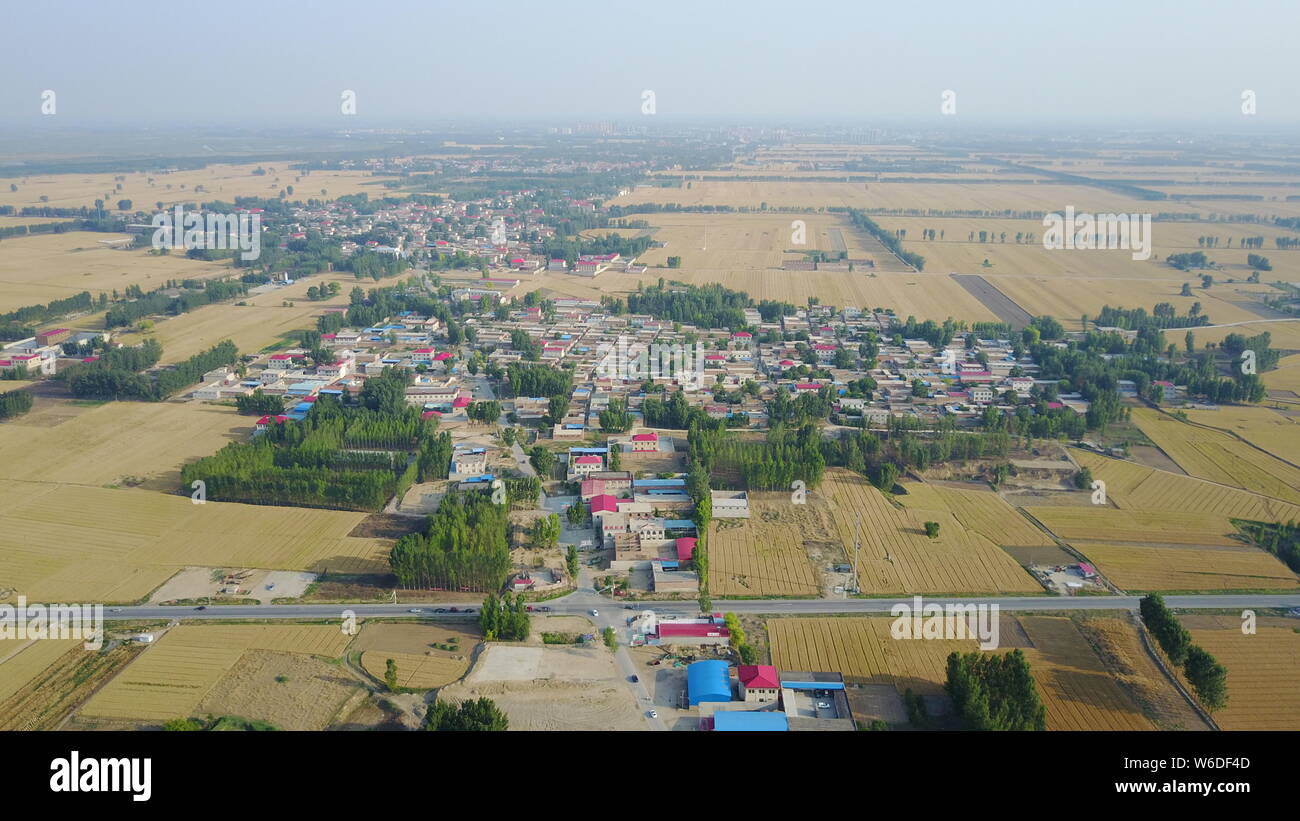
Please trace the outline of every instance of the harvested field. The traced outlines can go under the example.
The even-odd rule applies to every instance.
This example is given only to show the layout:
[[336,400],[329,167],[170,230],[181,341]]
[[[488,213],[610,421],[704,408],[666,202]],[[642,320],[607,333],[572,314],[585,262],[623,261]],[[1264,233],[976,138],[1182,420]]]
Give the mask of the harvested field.
[[1281,460],[1228,434],[1188,424],[1150,409],[1138,408],[1133,411],[1132,418],[1144,434],[1180,465],[1188,474],[1222,484],[1230,485],[1292,503],[1300,503],[1300,469]]
[[340,667],[311,656],[294,653],[249,650],[224,674],[192,711],[194,715],[234,715],[249,719],[266,721],[283,730],[304,731],[323,730],[340,717],[340,710],[366,688]]
[[[218,200],[232,203],[237,196],[275,197],[287,185],[295,185],[297,197],[320,197],[320,189],[326,189],[330,198],[369,191],[372,196],[401,196],[382,188],[382,181],[392,178],[373,176],[366,171],[314,170],[306,176],[279,163],[263,165],[255,163],[214,164],[198,169],[167,172],[130,172],[123,175],[108,173],[73,173],[30,176],[17,180],[18,190],[11,193],[6,185],[0,195],[0,205],[71,208],[94,205],[96,198],[114,204],[120,199],[132,199],[133,209],[151,210],[159,200],[167,207],[179,204]],[[54,222],[59,220],[37,217],[36,222]],[[121,190],[116,188],[119,176],[123,177]],[[254,174],[262,166],[267,174]]]
[[103,240],[130,239],[130,235],[79,231],[59,234],[44,234],[4,239],[0,244],[0,313],[31,305],[46,303],[89,291],[93,297],[116,290],[121,295],[130,285],[139,285],[145,292],[161,286],[169,280],[196,279],[230,276],[236,272],[225,262],[211,262],[189,259],[183,254],[154,256],[143,250],[114,249],[102,244]]
[[1184,619],[1194,644],[1201,646],[1228,669],[1228,705],[1212,714],[1215,720],[1224,730],[1300,730],[1300,688],[1295,685],[1300,676],[1300,634],[1293,631],[1291,619],[1282,626],[1259,624],[1255,635],[1242,634],[1240,618],[1219,616],[1220,627],[1200,627],[1209,617],[1194,617],[1195,621]]
[[1191,477],[1177,475],[1082,451],[1073,451],[1081,466],[1088,467],[1098,479],[1106,480],[1108,500],[1125,510],[1197,511],[1201,513],[1266,521],[1286,521],[1300,518],[1300,506],[1289,504],[1269,497]]
[[1021,547],[1055,546],[1055,542],[1030,522],[996,493],[989,490],[961,489],[945,485],[936,485],[909,481],[902,484],[908,493],[897,498],[909,509],[942,511],[952,514],[961,524],[1000,546]]
[[255,568],[347,572],[386,572],[385,545],[379,540],[346,537],[366,514],[301,508],[286,508],[211,502],[195,506],[188,497],[139,490],[18,482],[0,479],[0,493],[8,503],[0,514],[0,574],[8,586],[36,600],[131,602],[141,599],[185,566]]
[[1000,320],[1009,324],[1017,331],[1024,329],[1034,317],[981,276],[975,275],[952,273],[952,278],[979,301]]
[[1115,679],[1123,686],[1141,707],[1146,716],[1161,730],[1210,730],[1211,728],[1189,704],[1145,649],[1133,623],[1121,618],[1089,616],[1075,623]]
[[1231,432],[1268,453],[1295,464],[1300,464],[1300,426],[1295,418],[1265,407],[1253,406],[1223,405],[1216,410],[1184,410],[1191,422]]
[[183,625],[171,629],[132,664],[89,700],[81,712],[84,717],[159,721],[192,715],[221,679],[235,667],[245,652],[259,650],[280,653],[297,653],[335,658],[341,655],[350,638],[335,625]]
[[803,543],[804,531],[787,516],[781,521],[782,506],[788,512],[793,506],[767,502],[758,506],[751,501],[751,518],[747,520],[713,520],[708,544],[710,592],[716,596],[815,596],[820,593],[820,585]]
[[361,663],[365,670],[381,682],[385,680],[388,659],[394,660],[397,670],[398,687],[416,689],[428,689],[444,687],[460,679],[470,667],[467,656],[453,657],[402,653],[383,650],[369,650],[362,654]]
[[1019,620],[1033,644],[1033,648],[1025,652],[1047,712],[1048,730],[1150,730],[1156,728],[1144,715],[1133,698],[1112,676],[1074,623],[1068,618],[1050,616],[1020,616]]
[[1261,590],[1293,591],[1300,586],[1300,579],[1275,557],[1261,549],[1246,546],[1214,548],[1158,547],[1077,542],[1074,546],[1086,555],[1105,577],[1131,594],[1159,591],[1190,591],[1219,592]]
[[[1015,560],[982,534],[968,530],[949,513],[924,513],[894,507],[886,497],[859,475],[843,469],[830,469],[819,492],[831,499],[835,538],[849,550],[856,540],[860,541],[859,567],[861,592],[871,595],[899,595],[915,593],[1037,593],[1042,589]],[[925,537],[924,521],[938,521],[941,528],[939,539]]]
[[256,417],[240,415],[234,408],[195,402],[113,402],[94,407],[79,408],[62,423],[51,427],[28,415],[0,426],[0,479],[100,486],[121,483],[125,477],[139,477],[145,488],[171,493],[180,487],[180,465],[211,454],[231,441],[246,441],[251,435]]
[[22,643],[17,641],[0,642],[0,696],[0,731],[56,729],[103,683],[141,653],[141,648],[127,644],[102,652],[87,651],[82,641],[42,640],[29,643],[20,650],[4,646]]
[[1027,512],[1060,538],[1068,542],[1077,540],[1109,542],[1130,542],[1150,544],[1211,545],[1238,545],[1231,537],[1236,531],[1225,515],[1196,511],[1148,511],[1124,510],[1102,506],[1079,507],[1067,506],[1025,507]]

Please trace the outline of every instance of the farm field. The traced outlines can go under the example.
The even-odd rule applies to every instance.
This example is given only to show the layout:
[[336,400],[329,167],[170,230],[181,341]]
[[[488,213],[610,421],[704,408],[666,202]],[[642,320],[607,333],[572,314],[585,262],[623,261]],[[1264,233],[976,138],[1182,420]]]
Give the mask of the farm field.
[[1139,510],[1119,509],[1103,506],[1076,507],[1072,506],[1034,506],[1023,509],[1064,541],[1140,542],[1150,544],[1211,545],[1237,545],[1230,537],[1236,532],[1226,516],[1197,510]]
[[1295,633],[1290,620],[1261,618],[1255,635],[1242,634],[1240,617],[1180,616],[1181,621],[1191,634],[1192,642],[1206,650],[1228,669],[1226,706],[1212,714],[1215,720],[1223,730],[1300,730],[1300,688],[1295,686],[1300,673],[1300,633]]
[[[233,341],[241,353],[256,353],[292,331],[315,327],[316,319],[327,308],[347,307],[348,293],[356,284],[366,288],[376,286],[372,279],[362,283],[350,275],[320,275],[298,281],[291,285],[235,301],[202,306],[193,311],[159,321],[148,335],[133,331],[119,333],[115,339],[126,345],[136,345],[151,336],[163,344],[163,363],[180,362],[227,339]],[[306,298],[306,291],[334,279],[343,284],[339,294],[331,299],[313,302]],[[379,285],[390,285],[397,280],[391,279]],[[285,301],[292,302],[292,306],[284,306]]]
[[[828,470],[820,492],[831,498],[834,539],[848,548],[860,539],[861,551],[858,558],[860,591],[868,595],[884,595],[922,593],[973,593],[977,592],[1036,593],[1042,589],[1012,557],[982,535],[965,530],[951,514],[924,514],[896,507],[862,477],[841,468]],[[931,541],[924,533],[924,524],[928,519],[940,522],[940,537]]]
[[[976,640],[894,640],[890,633],[891,618],[781,618],[767,620],[773,663],[778,669],[839,670],[851,684],[891,684],[900,695],[909,688],[919,695],[942,695],[947,656],[953,652],[970,652],[978,649]],[[1058,617],[1002,617],[1000,636],[1009,637],[1021,630],[1028,640],[1024,650],[1045,706],[1049,730],[1154,729],[1130,695],[1114,680],[1070,619]]]
[[[275,198],[280,190],[291,185],[296,189],[290,199],[318,198],[323,187],[331,198],[368,191],[373,196],[394,195],[382,186],[382,181],[392,178],[373,176],[365,171],[315,170],[305,176],[288,168],[286,163],[254,163],[214,164],[201,169],[157,173],[133,172],[120,175],[111,173],[74,173],[13,178],[18,190],[10,193],[7,183],[0,192],[0,206],[76,208],[93,206],[96,199],[104,199],[108,208],[115,208],[120,199],[132,199],[132,210],[153,211],[159,201],[165,206],[216,201],[233,202],[235,197],[248,196]],[[262,175],[253,173],[260,165],[269,173]],[[38,218],[42,222],[57,220]],[[115,189],[119,181],[123,189]]]
[[150,491],[0,480],[0,494],[7,502],[0,514],[0,579],[4,579],[4,598],[21,593],[33,600],[127,602],[139,600],[185,566],[239,566],[255,568],[349,572],[385,572],[385,547],[382,540],[347,536],[367,514],[325,510],[245,505],[213,502],[195,506],[187,496],[161,494]]
[[1290,402],[1300,400],[1300,353],[1280,358],[1277,369],[1264,372],[1260,375],[1271,395],[1276,395]]
[[1193,426],[1148,408],[1134,408],[1132,420],[1148,437],[1190,475],[1256,492],[1292,503],[1300,503],[1300,469],[1286,463],[1227,434]]
[[[1238,334],[1249,337],[1268,332],[1271,338],[1271,347],[1282,350],[1300,350],[1300,318],[1293,318],[1264,321],[1242,322],[1234,324],[1221,324],[1224,320],[1210,313],[1212,319],[1217,325],[1203,327],[1194,329],[1197,344],[1202,346],[1207,342],[1221,343],[1228,334]],[[1260,374],[1268,384],[1268,371]]]
[[[141,648],[128,643],[99,652],[88,652],[80,640],[47,639],[28,643],[13,640],[0,642],[0,697],[0,731],[57,729],[103,683],[139,655]],[[19,645],[21,649],[6,646]]]
[[908,509],[944,511],[951,514],[964,526],[978,533],[999,546],[1026,547],[1049,546],[1056,545],[1053,540],[1027,520],[1014,508],[994,492],[986,490],[969,490],[934,484],[907,481],[901,484],[909,493],[898,498]]
[[751,503],[751,518],[747,520],[714,519],[709,541],[709,589],[714,596],[817,596],[822,588],[803,544],[803,531],[792,521],[767,521],[764,514],[780,516],[779,510],[768,510],[779,506],[772,503],[760,507]]
[[22,416],[0,425],[0,479],[105,486],[133,476],[146,480],[142,487],[172,493],[179,489],[179,469],[182,464],[210,454],[231,441],[246,441],[253,431],[254,416],[240,415],[235,408],[196,402],[123,402],[76,408],[78,412],[60,421]]
[[1268,521],[1285,521],[1300,517],[1300,507],[1268,497],[1189,476],[1183,476],[1076,449],[1073,454],[1081,466],[1088,467],[1096,477],[1106,482],[1108,500],[1124,510],[1147,511],[1197,511],[1204,514]]
[[427,689],[444,687],[460,679],[469,668],[468,660],[463,658],[459,660],[447,657],[376,650],[367,650],[361,657],[362,666],[379,681],[385,681],[388,658],[396,662],[398,686],[415,689]]
[[1092,645],[1109,672],[1142,708],[1144,713],[1160,730],[1210,731],[1210,727],[1182,696],[1145,648],[1133,622],[1128,618],[1089,615],[1075,623],[1079,630]]
[[1293,463],[1300,463],[1300,427],[1295,418],[1261,406],[1224,405],[1215,410],[1188,409],[1183,411],[1192,422],[1229,431],[1246,440],[1267,452]]
[[[340,657],[350,638],[335,625],[184,625],[172,628],[88,701],[79,713],[86,718],[123,719],[156,722],[194,715],[199,706],[250,651],[267,651],[272,654],[301,654],[331,658]],[[247,682],[236,681],[229,683],[219,697],[248,701],[252,689]],[[256,678],[261,670],[270,671],[274,666],[266,666],[264,659],[253,658],[235,674],[239,679]],[[300,688],[321,672],[298,669],[303,681],[286,683]]]
[[[625,195],[611,200],[608,204],[623,206],[645,203],[690,206],[724,206],[757,208],[765,201],[770,208],[806,208],[839,207],[891,209],[931,209],[937,211],[967,210],[1063,212],[1066,205],[1074,205],[1076,211],[1141,213],[1150,212],[1150,202],[1089,186],[1054,183],[963,184],[959,183],[788,181],[723,181],[707,180],[690,181],[690,186],[636,188]],[[1161,203],[1161,211],[1197,214],[1200,209],[1179,203]],[[1023,178],[1031,175],[1026,172],[1016,176]]]
[[96,298],[100,293],[124,292],[128,286],[137,285],[148,292],[172,279],[196,279],[229,276],[235,272],[226,261],[215,262],[187,259],[183,253],[152,257],[146,250],[111,249],[100,241],[130,239],[130,235],[79,231],[59,234],[41,234],[0,240],[0,312],[70,297],[87,290]]
[[[386,660],[392,657],[396,661],[400,686],[418,689],[425,689],[445,686],[461,678],[469,669],[469,659],[480,640],[476,628],[438,624],[421,624],[369,622],[363,626],[351,649],[362,652],[361,662],[363,667],[380,681],[385,680]],[[451,651],[439,648],[434,645],[452,646],[453,638],[458,649]]]
[[1104,576],[1130,594],[1158,591],[1195,591],[1218,592],[1257,590],[1293,591],[1300,586],[1300,580],[1279,560],[1264,550],[1246,546],[1213,548],[1159,547],[1075,542],[1074,546],[1086,555]]
[[279,729],[293,731],[312,731],[325,729],[336,720],[347,705],[368,692],[360,682],[341,670],[339,666],[310,655],[294,652],[275,652],[253,649],[244,653],[207,693],[191,712],[194,716],[229,715],[269,722]]

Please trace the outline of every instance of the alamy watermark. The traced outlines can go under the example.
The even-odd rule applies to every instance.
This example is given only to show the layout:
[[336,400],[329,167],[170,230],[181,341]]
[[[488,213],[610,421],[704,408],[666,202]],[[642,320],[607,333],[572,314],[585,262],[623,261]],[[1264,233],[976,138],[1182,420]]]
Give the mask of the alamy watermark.
[[1044,216],[1042,223],[1046,230],[1043,236],[1043,248],[1050,250],[1063,250],[1119,249],[1132,251],[1132,260],[1148,260],[1152,254],[1151,214],[1104,213],[1095,215],[1088,213],[1076,213],[1073,206],[1067,206],[1065,214],[1051,213]]
[[154,215],[151,225],[155,229],[152,239],[153,249],[186,250],[241,250],[240,258],[245,261],[255,260],[260,256],[261,242],[261,214],[229,214],[186,212],[183,206],[176,205],[173,213],[164,211]]
[[954,640],[977,639],[981,650],[993,650],[999,648],[999,604],[973,604],[950,603],[943,605],[936,603],[924,604],[922,596],[915,596],[911,604],[900,602],[891,607],[890,614],[895,617],[891,625],[891,637],[897,640],[917,639],[932,640]]
[[65,639],[82,640],[86,650],[98,650],[103,647],[103,604],[28,604],[27,597],[19,595],[16,605],[0,604],[0,640],[26,640]]
[[686,389],[700,389],[704,387],[705,350],[701,341],[691,345],[680,343],[650,343],[630,342],[626,336],[620,336],[616,343],[606,343],[597,348],[601,358],[595,369],[595,378],[616,379],[631,382],[660,379],[669,379]]

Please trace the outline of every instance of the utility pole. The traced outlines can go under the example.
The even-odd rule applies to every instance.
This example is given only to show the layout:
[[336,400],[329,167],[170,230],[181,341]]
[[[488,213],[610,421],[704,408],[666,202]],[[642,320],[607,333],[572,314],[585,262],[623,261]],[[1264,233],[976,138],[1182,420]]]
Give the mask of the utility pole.
[[860,592],[859,574],[858,565],[858,558],[860,550],[860,538],[861,516],[860,512],[855,514],[854,562],[853,581],[855,594]]

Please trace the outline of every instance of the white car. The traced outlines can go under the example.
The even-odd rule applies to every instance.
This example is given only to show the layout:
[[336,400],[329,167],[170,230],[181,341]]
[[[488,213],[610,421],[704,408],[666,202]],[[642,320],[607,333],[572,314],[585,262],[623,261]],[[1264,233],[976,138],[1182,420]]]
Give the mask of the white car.
[[593,608],[590,612],[593,617],[598,617],[598,610],[594,609]]
[[654,719],[658,719],[658,714],[656,710],[650,710],[648,713],[649,718]]
[[408,610],[408,612],[413,613],[419,613],[423,612],[422,609],[418,608],[412,608]]

